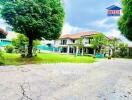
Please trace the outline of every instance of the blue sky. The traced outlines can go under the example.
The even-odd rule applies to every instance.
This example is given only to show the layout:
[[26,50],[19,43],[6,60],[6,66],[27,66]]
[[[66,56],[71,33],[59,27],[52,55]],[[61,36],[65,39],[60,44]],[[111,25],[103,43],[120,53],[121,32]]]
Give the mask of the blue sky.
[[108,17],[106,12],[106,8],[114,4],[120,7],[121,7],[121,0],[64,0],[65,10],[65,21],[62,33],[65,34],[73,34],[81,31],[94,31],[101,32],[109,36],[114,36],[122,39],[123,41],[128,42],[120,33],[120,31],[118,29],[117,22],[119,18],[120,17]]
[[[103,32],[107,32],[109,28],[111,28],[112,26],[112,28],[116,27],[117,29],[117,19],[120,17],[108,17],[106,14],[106,8],[114,4],[120,6],[121,4],[120,5],[120,0],[65,0],[65,14],[66,12],[65,19],[65,24],[68,24],[72,26],[78,28],[76,27],[88,30],[98,31]],[[103,27],[107,26],[106,27],[106,28]]]

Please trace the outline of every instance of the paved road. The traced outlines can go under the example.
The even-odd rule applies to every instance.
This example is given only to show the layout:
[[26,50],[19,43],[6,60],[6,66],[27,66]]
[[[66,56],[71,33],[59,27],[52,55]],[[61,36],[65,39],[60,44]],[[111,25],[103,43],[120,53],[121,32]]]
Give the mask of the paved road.
[[0,100],[132,100],[132,60],[129,60],[117,59],[115,60],[102,60],[98,62],[91,64],[60,64],[56,64],[34,65],[25,65],[17,67],[11,66],[6,67],[1,66],[0,69]]

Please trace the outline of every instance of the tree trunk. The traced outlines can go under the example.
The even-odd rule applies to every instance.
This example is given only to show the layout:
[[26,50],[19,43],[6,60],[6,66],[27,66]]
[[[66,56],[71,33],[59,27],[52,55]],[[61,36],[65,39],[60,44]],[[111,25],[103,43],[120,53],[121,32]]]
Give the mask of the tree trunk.
[[29,58],[33,56],[32,52],[33,46],[33,40],[34,39],[30,38],[29,39],[28,52],[27,57],[29,57]]
[[96,49],[94,49],[94,54],[96,57]]

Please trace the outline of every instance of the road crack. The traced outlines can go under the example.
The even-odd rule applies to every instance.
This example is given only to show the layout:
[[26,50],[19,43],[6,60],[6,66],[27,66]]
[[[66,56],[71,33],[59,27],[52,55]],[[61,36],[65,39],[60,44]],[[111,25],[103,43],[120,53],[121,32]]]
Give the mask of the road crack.
[[20,85],[20,86],[22,94],[22,96],[21,100],[23,100],[25,98],[29,100],[31,100],[33,99],[29,97],[26,93],[25,86],[24,88],[25,83],[23,84]]

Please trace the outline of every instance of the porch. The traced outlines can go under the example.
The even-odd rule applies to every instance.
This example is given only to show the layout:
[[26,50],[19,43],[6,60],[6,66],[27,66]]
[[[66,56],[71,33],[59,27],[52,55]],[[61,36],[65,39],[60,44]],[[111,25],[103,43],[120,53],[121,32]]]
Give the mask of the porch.
[[89,47],[79,48],[76,46],[62,46],[60,47],[59,48],[59,53],[70,54],[74,54],[79,55],[77,54],[84,55],[93,55],[94,54],[94,50],[93,49]]

